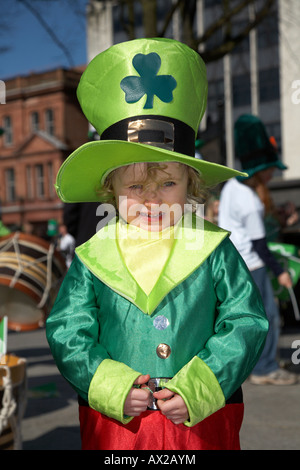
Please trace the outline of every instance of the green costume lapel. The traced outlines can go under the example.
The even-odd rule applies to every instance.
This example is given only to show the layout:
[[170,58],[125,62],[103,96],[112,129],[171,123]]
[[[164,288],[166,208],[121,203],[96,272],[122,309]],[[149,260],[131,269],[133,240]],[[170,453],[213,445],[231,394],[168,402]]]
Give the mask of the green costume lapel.
[[185,216],[178,228],[171,253],[165,266],[149,296],[144,292],[127,269],[120,252],[116,239],[116,223],[112,221],[89,240],[76,249],[76,254],[89,270],[106,285],[130,301],[145,313],[151,315],[162,300],[171,290],[182,282],[203,263],[214,250],[229,234],[215,225],[196,216]]

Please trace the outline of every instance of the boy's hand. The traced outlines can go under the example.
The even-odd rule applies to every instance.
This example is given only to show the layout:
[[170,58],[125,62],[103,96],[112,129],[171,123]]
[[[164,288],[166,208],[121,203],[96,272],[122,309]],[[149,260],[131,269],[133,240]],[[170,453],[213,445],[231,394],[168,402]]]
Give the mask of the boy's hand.
[[[148,405],[150,391],[146,389],[132,387],[126,399],[124,407],[124,414],[128,416],[139,416],[142,412],[146,410]],[[147,383],[150,378],[150,375],[141,375],[135,380],[134,385],[142,385]]]
[[180,424],[185,422],[189,417],[188,409],[184,401],[181,396],[171,391],[166,388],[162,390],[153,394],[153,395],[157,400],[157,407],[161,410],[162,414],[166,416],[166,418],[170,420],[175,424]]

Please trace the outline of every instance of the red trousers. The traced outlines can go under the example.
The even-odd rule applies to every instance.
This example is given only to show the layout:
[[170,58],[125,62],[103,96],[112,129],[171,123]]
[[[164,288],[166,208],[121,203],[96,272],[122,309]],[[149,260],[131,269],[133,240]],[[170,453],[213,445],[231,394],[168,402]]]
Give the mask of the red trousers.
[[86,406],[80,406],[79,410],[82,450],[236,450],[240,450],[239,434],[243,418],[244,404],[229,404],[193,427],[189,428],[182,424],[176,425],[162,415],[160,411],[147,411],[136,417],[129,423],[124,425],[113,419],[109,418]]

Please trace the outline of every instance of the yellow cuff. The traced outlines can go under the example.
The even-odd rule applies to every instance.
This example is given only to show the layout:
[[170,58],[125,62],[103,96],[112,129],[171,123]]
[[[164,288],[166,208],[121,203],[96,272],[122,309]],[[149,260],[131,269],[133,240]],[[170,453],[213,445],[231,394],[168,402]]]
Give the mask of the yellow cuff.
[[189,412],[189,420],[184,423],[186,426],[191,427],[198,423],[224,406],[225,406],[225,398],[219,383],[210,368],[199,358],[196,356],[187,364],[167,383],[166,388],[180,395],[184,400]]
[[88,401],[90,407],[111,418],[113,418],[125,424],[131,421],[132,417],[124,417],[123,412],[125,400],[135,380],[140,374],[124,364],[110,359],[104,359],[98,367],[91,381],[88,393]]

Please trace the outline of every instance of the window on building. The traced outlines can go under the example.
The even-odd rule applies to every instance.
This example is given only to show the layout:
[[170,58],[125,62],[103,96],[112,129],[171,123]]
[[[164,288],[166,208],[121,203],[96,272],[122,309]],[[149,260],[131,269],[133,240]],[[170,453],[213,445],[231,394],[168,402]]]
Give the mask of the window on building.
[[244,74],[242,75],[238,75],[232,78],[232,87],[233,103],[234,107],[247,106],[251,104],[251,91],[250,78],[249,74]]
[[208,51],[212,49],[213,49],[223,43],[223,32],[221,28],[219,28],[206,40],[205,45],[205,46]]
[[218,79],[220,80],[210,82],[208,90],[207,111],[207,115],[214,122],[218,121],[220,117],[220,107],[224,100],[224,83],[223,79]]
[[4,140],[4,144],[8,146],[13,144],[13,136],[12,121],[10,116],[4,116],[3,121],[4,134],[3,135]]
[[28,199],[33,199],[34,197],[34,193],[33,188],[34,190],[33,183],[32,172],[32,168],[31,166],[27,166],[26,169],[26,179],[27,195]]
[[[231,33],[233,37],[239,37],[247,27],[250,21],[246,20],[240,20],[238,21],[234,21],[231,26]],[[235,46],[232,52],[232,54],[239,54],[250,51],[249,50],[249,46],[250,42],[249,39],[249,35],[247,35],[242,41]]]
[[42,164],[39,164],[35,166],[36,180],[36,192],[37,198],[41,198],[40,199],[45,197],[45,187],[44,172],[44,168]]
[[280,95],[279,72],[278,68],[274,68],[266,70],[259,70],[259,85],[260,101],[263,102],[274,101],[278,100]]
[[205,0],[204,4],[206,9],[207,8],[212,7],[217,5],[221,5],[222,0]]
[[53,165],[50,161],[47,166],[48,174],[49,190],[49,194],[50,198],[53,198],[55,196],[54,181],[54,176]]
[[38,130],[39,130],[39,116],[38,112],[32,112],[31,115],[31,130],[34,132]]
[[266,17],[257,28],[258,47],[259,49],[271,47],[278,44],[280,35],[278,30],[279,22],[275,15],[274,17],[275,11],[273,14]]
[[54,113],[52,109],[47,109],[45,113],[45,128],[46,132],[50,135],[54,135]]
[[15,173],[13,168],[10,168],[5,170],[5,180],[6,194],[6,198],[7,202],[13,202],[16,200],[16,196],[15,177]]

